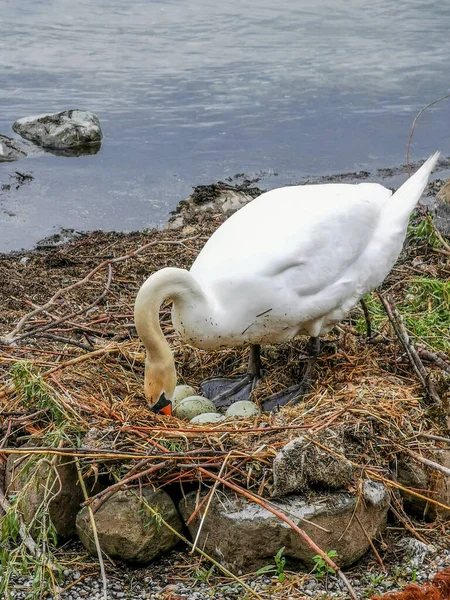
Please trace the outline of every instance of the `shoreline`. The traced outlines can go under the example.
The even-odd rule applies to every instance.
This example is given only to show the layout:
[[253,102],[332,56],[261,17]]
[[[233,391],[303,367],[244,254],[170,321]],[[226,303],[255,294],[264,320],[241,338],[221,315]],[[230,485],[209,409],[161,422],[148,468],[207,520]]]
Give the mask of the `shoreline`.
[[[186,212],[186,208],[190,205],[188,212],[184,217],[182,226],[189,225],[196,210],[201,211],[205,204],[210,203],[209,208],[214,209],[214,202],[221,194],[216,192],[217,187],[220,192],[227,190],[248,196],[240,199],[238,205],[232,207],[227,216],[247,202],[265,191],[264,186],[258,187],[266,175],[262,173],[254,177],[247,176],[244,172],[222,181],[194,186],[191,195],[187,198],[179,201],[173,210],[169,212],[164,223],[160,225],[136,230],[99,229],[81,230],[69,227],[61,227],[54,233],[40,239],[30,248],[13,249],[8,251],[0,252],[0,258],[22,258],[38,254],[67,245],[85,237],[105,233],[120,236],[129,236],[152,231],[163,231],[174,228],[170,225],[177,216]],[[396,187],[388,185],[406,173],[406,164],[398,167],[379,168],[372,172],[362,170],[350,172],[306,177],[294,185],[338,183],[360,183],[369,182],[380,183],[395,191]],[[434,172],[435,178],[430,180],[423,197],[423,205],[432,206],[434,201],[434,197],[447,180],[447,176],[441,177],[445,171],[450,178],[450,156],[441,159]],[[413,171],[425,161],[421,160],[410,164]],[[217,204],[218,213],[224,213],[221,204],[223,200]]]

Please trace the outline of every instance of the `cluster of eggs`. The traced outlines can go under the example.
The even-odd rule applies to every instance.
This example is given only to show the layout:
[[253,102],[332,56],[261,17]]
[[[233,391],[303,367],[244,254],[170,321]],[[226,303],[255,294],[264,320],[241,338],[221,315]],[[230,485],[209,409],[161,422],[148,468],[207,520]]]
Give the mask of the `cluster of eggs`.
[[185,385],[179,385],[176,388],[172,397],[172,410],[174,415],[180,419],[189,421],[196,424],[205,424],[221,422],[228,418],[250,417],[260,415],[260,410],[256,404],[246,400],[236,402],[230,406],[224,414],[219,413],[213,402],[207,398],[197,395],[195,391],[192,387]]

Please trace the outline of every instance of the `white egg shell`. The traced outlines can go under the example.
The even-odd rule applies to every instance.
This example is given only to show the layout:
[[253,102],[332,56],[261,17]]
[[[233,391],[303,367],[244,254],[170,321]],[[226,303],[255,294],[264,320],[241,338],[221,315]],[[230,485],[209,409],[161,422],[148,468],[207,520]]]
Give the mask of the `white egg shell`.
[[205,413],[217,412],[215,405],[211,400],[201,396],[190,396],[180,401],[176,406],[174,410],[174,415],[180,419],[190,420],[196,416]]
[[239,417],[250,417],[259,415],[261,412],[259,408],[254,402],[246,400],[236,402],[229,407],[226,412],[224,416],[232,418]]
[[190,422],[194,424],[207,424],[220,422],[225,420],[225,416],[218,413],[203,413],[194,417]]
[[196,395],[196,391],[190,386],[186,385],[178,385],[175,389],[172,396],[172,409],[174,409],[181,401],[187,397],[191,397]]

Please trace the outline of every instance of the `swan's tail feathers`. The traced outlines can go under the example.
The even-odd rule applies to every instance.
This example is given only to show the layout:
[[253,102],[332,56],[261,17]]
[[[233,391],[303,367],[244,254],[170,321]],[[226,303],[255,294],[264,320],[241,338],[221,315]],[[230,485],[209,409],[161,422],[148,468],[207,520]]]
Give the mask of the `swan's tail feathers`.
[[385,205],[384,214],[390,220],[392,224],[397,224],[406,229],[410,216],[419,200],[428,182],[430,175],[436,164],[440,156],[440,152],[436,152],[426,160],[424,164],[395,192]]

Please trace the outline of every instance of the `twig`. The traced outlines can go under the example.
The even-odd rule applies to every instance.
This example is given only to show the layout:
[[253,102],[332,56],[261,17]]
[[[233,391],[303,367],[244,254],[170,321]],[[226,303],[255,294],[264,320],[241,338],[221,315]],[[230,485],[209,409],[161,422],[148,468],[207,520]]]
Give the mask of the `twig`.
[[[202,516],[200,520],[199,526],[193,544],[190,554],[193,554],[196,549],[203,525],[216,490],[219,484],[220,480],[221,479],[217,479],[214,483],[211,491],[204,511]],[[217,477],[221,478],[224,470],[226,466],[227,461],[230,456],[231,452],[224,460],[220,470]]]
[[49,333],[42,332],[34,333],[33,331],[33,337],[40,338],[46,338],[51,340],[58,341],[75,346],[84,350],[91,351],[93,346],[85,344],[77,340],[72,338],[68,338],[61,336]]
[[441,407],[441,400],[435,389],[434,385],[418,354],[416,349],[410,339],[406,329],[403,324],[402,318],[396,308],[393,300],[388,296],[384,296],[378,292],[378,295],[384,307],[393,328],[398,338],[402,344],[409,358],[410,362],[424,389],[428,396],[434,401],[437,406]]
[[[105,284],[103,292],[89,305],[61,318],[53,320],[47,324],[29,331],[15,339],[14,342],[20,341],[28,337],[32,337],[37,333],[45,331],[71,319],[90,310],[99,304],[106,296],[110,288],[113,273],[111,264],[108,264],[108,273],[107,280]],[[39,311],[43,307],[36,306],[35,310]],[[66,291],[68,291],[66,287]]]
[[[102,551],[100,546],[97,529],[92,509],[89,505],[86,510],[88,510],[96,548],[97,553],[99,561],[101,574],[103,585],[103,594],[104,600],[108,600],[107,589],[107,580],[105,568],[102,555]],[[88,495],[86,487],[83,479],[80,465],[78,459],[75,459],[76,469],[77,469],[78,477],[83,493],[85,500],[88,499]]]
[[108,354],[113,353],[120,352],[120,346],[113,344],[109,344],[103,348],[93,351],[87,354],[82,355],[61,363],[59,363],[54,367],[42,373],[43,377],[47,376],[61,369],[83,361],[88,360],[94,357],[103,354]]
[[316,554],[320,555],[323,560],[336,572],[348,590],[350,595],[354,600],[358,600],[356,594],[347,578],[341,570],[327,554],[299,527],[288,517],[280,511],[245,489],[222,478],[208,471],[203,468],[199,468],[198,471],[218,481],[241,495],[245,496],[249,500],[258,504],[276,516],[294,530],[307,544]]
[[354,515],[359,525],[371,548],[374,553],[377,560],[382,570],[382,571],[386,573],[386,568],[379,553],[378,552],[370,536],[367,532],[362,523],[356,512],[355,513]]
[[413,121],[410,134],[407,145],[406,158],[406,163],[408,175],[409,177],[411,173],[409,158],[410,160],[410,149],[411,143],[414,133],[416,124],[421,115],[429,108],[434,105],[448,98],[450,98],[450,94],[447,94],[431,102],[422,108],[416,115]]
[[450,443],[450,438],[445,437],[431,434],[427,434],[421,433],[420,436],[426,439],[434,440],[435,441],[439,441],[447,443]]
[[[261,596],[241,579],[226,568],[202,550],[197,547],[195,551],[213,564],[223,573],[237,582],[253,596],[259,600],[263,600]],[[194,545],[175,529],[166,521],[162,518],[160,513],[153,508],[145,499],[140,497],[135,494],[149,511],[161,521],[164,526],[183,542],[190,547]]]
[[[106,291],[89,306],[91,308],[97,304],[104,296],[109,288],[108,282],[110,273],[111,265],[126,261],[134,257],[150,247],[158,245],[182,245],[186,242],[196,239],[200,236],[198,235],[180,240],[155,240],[144,245],[125,255],[112,259],[105,260],[89,272],[83,279],[79,280],[72,284],[56,291],[47,303],[37,307],[32,311],[26,314],[20,319],[15,328],[0,341],[4,344],[9,345],[13,344],[16,340],[17,335],[31,318],[51,307],[58,298],[79,287],[90,281],[95,274],[106,267],[109,269],[108,280],[105,285]],[[83,308],[83,309],[65,317],[63,317],[57,321],[53,321],[48,325],[51,327],[84,312],[89,308]]]
[[429,362],[433,362],[443,370],[450,374],[450,365],[440,354],[429,351],[425,349],[421,346],[417,346],[417,351],[420,357]]
[[92,509],[95,514],[103,503],[117,492],[125,485],[133,481],[142,477],[147,476],[167,466],[170,461],[165,461],[138,473],[130,473],[125,477],[115,484],[114,484],[92,497],[86,499],[81,506],[88,506],[95,502],[95,503]]
[[436,462],[426,458],[415,452],[407,448],[402,447],[402,451],[409,455],[409,456],[425,465],[430,467],[446,475],[446,476],[450,476],[450,469]]

